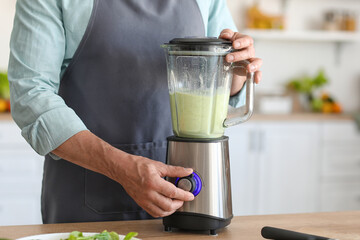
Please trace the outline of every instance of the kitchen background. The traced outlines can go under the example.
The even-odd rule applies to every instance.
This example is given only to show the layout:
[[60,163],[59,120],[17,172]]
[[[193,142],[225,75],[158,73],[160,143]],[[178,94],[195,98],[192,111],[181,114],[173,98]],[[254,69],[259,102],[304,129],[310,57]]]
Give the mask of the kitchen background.
[[[227,0],[232,16],[240,31],[250,35],[255,39],[257,55],[263,59],[263,81],[257,87],[257,112],[250,121],[242,125],[228,129],[226,133],[230,138],[230,150],[234,214],[239,215],[351,210],[360,210],[360,130],[353,119],[360,110],[360,39],[359,26],[360,0]],[[20,136],[20,132],[7,112],[0,115],[0,225],[7,225],[41,223],[40,212],[40,196],[42,157],[35,154]],[[8,62],[10,36],[15,8],[15,0],[0,0],[0,71],[6,71]],[[312,100],[308,100],[311,92]]]

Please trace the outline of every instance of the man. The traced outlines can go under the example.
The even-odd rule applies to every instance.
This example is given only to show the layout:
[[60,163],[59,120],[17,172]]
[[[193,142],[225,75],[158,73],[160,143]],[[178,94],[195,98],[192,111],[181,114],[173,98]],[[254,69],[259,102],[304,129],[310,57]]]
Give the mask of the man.
[[[44,169],[42,196],[42,213],[44,223],[117,220],[145,219],[170,215],[186,201],[191,201],[194,197],[191,193],[184,191],[165,181],[163,177],[180,177],[190,175],[193,169],[165,165],[166,137],[172,134],[166,75],[165,57],[160,45],[175,37],[196,36],[216,36],[233,41],[233,46],[240,51],[226,56],[226,60],[232,62],[247,59],[251,62],[249,70],[256,73],[255,81],[259,83],[261,60],[254,57],[253,39],[230,30],[235,28],[224,1],[212,0],[143,0],[131,1],[109,0],[18,0],[11,42],[11,50],[9,66],[9,78],[11,89],[12,116],[22,130],[22,135],[39,154],[46,155]],[[235,102],[244,80],[239,78],[233,84],[231,93]]]

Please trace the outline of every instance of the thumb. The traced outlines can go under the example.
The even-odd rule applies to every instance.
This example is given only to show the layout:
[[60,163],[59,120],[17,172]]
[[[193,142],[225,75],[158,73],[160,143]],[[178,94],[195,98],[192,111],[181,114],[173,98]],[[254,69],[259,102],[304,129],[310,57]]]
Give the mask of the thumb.
[[226,39],[230,40],[233,36],[234,34],[234,32],[230,29],[225,29],[220,33],[219,38]]
[[184,177],[190,175],[192,172],[193,174],[193,169],[189,168],[179,167],[181,166],[176,166],[166,165],[166,166],[161,173],[162,177],[168,176],[169,177]]

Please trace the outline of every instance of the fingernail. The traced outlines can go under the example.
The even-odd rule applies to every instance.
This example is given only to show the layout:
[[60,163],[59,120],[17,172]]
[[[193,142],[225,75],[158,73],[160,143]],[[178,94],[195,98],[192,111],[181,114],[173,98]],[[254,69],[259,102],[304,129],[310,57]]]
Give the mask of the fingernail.
[[250,71],[253,72],[256,70],[256,66],[254,65],[250,65]]
[[230,54],[227,56],[227,60],[230,62],[232,62],[234,60],[234,56]]
[[262,78],[261,72],[258,72],[255,76],[256,84],[259,84],[261,82],[261,78]]
[[231,37],[229,33],[223,33],[219,36],[222,37]]
[[257,83],[258,85],[261,81],[262,80],[261,75],[257,77]]
[[240,48],[240,43],[238,42],[234,42],[234,47],[236,48]]

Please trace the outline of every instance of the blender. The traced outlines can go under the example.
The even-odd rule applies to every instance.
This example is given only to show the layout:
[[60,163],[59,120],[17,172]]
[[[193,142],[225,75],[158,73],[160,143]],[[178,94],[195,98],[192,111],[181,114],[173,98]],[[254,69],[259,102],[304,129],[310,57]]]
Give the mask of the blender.
[[[225,62],[225,56],[234,51],[231,41],[214,38],[176,38],[161,46],[166,52],[168,83],[172,123],[174,136],[168,136],[166,164],[180,166],[195,170],[190,176],[179,178],[166,178],[181,189],[193,193],[195,199],[190,202],[184,202],[183,206],[171,215],[163,218],[163,223],[166,232],[176,228],[190,230],[206,230],[215,236],[216,230],[226,226],[230,223],[233,216],[232,209],[228,137],[224,135],[224,128],[247,121],[252,115],[254,103],[254,84],[253,73],[248,72],[245,67],[250,63],[246,61],[231,63]],[[246,82],[240,93],[240,107],[236,108],[229,106],[230,91],[233,77],[242,75],[246,77]]]

